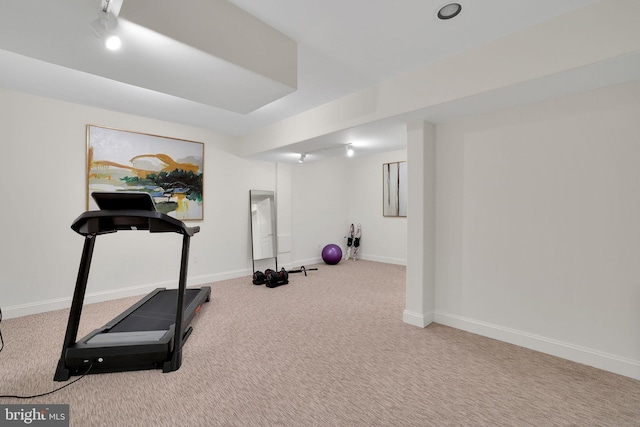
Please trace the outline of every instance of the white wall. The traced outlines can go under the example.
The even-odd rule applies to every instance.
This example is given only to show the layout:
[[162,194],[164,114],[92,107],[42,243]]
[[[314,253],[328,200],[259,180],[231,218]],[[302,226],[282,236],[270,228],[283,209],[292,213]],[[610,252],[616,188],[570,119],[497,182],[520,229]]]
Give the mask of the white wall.
[[344,236],[347,231],[349,216],[348,168],[345,159],[339,158],[318,162],[312,162],[292,166],[291,170],[292,230],[293,239],[292,243],[293,263],[303,265],[317,262],[321,262],[321,251],[326,244],[333,243],[343,247]]
[[635,82],[439,126],[437,136],[437,209],[436,308],[435,321],[518,344],[640,379],[640,202],[640,83]]
[[[234,141],[213,132],[4,90],[0,90],[0,150],[2,157],[1,201],[0,220],[3,225],[2,242],[0,246],[0,305],[5,316],[10,317],[65,307],[70,304],[84,239],[69,228],[73,220],[85,210],[86,160],[86,124],[93,124],[196,141],[205,143],[204,221],[192,222],[203,230],[192,239],[189,284],[193,285],[251,273],[249,194],[251,188],[276,190],[275,164],[241,159],[225,151]],[[175,286],[177,282],[181,241],[180,235],[120,232],[114,235],[102,236],[97,239],[87,295],[87,302],[145,293],[156,286]]]
[[[406,217],[384,217],[382,212],[383,206],[383,182],[382,178],[383,164],[392,162],[407,161],[406,150],[400,150],[380,154],[370,155],[365,157],[348,159],[345,163],[348,170],[348,182],[346,187],[348,192],[348,216],[347,223],[362,224],[362,236],[359,254],[360,258],[374,261],[405,265],[407,256],[407,222]],[[345,228],[344,233],[349,230]],[[347,242],[343,238],[343,243]]]
[[292,166],[291,172],[293,248],[293,264],[321,262],[321,250],[328,243],[338,244],[344,253],[346,249],[346,235],[351,223],[362,225],[362,237],[359,255],[362,259],[405,265],[406,261],[407,235],[406,218],[385,218],[382,214],[382,164],[386,163],[406,160],[406,149],[386,153],[352,158],[337,158],[316,162],[311,162]]

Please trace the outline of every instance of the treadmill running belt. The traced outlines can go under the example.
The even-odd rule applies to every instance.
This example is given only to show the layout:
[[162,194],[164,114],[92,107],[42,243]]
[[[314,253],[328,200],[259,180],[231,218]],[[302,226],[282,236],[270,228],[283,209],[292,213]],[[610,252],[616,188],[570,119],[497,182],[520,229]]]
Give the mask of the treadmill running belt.
[[[115,332],[147,331],[167,330],[175,323],[178,289],[162,291],[146,302],[136,310],[113,327],[106,333]],[[185,293],[184,304],[185,310],[199,293],[200,289],[186,289]]]

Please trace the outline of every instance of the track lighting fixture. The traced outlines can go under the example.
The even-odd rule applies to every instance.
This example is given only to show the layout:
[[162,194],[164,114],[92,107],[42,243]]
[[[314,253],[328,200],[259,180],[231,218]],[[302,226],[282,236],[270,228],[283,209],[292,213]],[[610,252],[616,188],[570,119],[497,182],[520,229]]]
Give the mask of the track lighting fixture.
[[352,157],[354,155],[354,151],[351,144],[348,144],[346,147],[346,152],[348,157]]
[[318,153],[323,152],[340,149],[344,151],[348,157],[353,157],[355,153],[352,144],[343,144],[337,145],[332,146],[309,151],[300,155],[298,159],[298,163],[303,163],[307,155],[313,153]]
[[121,40],[114,32],[118,24],[117,12],[118,14],[123,1],[113,0],[102,0],[100,13],[98,11],[98,17],[90,23],[90,26],[96,36],[101,39],[107,48],[111,50],[118,50],[121,46]]

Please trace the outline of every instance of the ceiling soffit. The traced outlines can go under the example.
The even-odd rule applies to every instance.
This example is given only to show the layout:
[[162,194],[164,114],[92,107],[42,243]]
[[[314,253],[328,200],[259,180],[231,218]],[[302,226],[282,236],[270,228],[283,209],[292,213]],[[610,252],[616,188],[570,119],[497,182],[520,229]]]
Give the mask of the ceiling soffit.
[[[105,49],[89,26],[101,10],[99,2],[64,0],[57,2],[43,2],[36,0],[21,0],[12,4],[14,12],[10,17],[0,18],[0,49],[57,65],[237,113],[246,114],[295,91],[297,87],[297,43],[227,1],[221,0],[183,0],[179,2],[164,0],[144,0],[124,1],[119,12],[119,23],[114,31],[122,40],[122,48],[115,52]],[[59,2],[72,3],[73,7],[61,7]],[[50,38],[41,38],[40,34],[52,34]]]

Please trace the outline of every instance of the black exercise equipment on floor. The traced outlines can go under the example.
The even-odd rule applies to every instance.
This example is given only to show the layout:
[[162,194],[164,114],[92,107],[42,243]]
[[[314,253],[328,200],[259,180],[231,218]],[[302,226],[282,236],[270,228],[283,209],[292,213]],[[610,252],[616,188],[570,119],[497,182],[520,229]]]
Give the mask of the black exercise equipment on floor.
[[[208,302],[210,297],[210,286],[197,289],[186,288],[190,238],[199,231],[199,227],[187,227],[183,222],[155,210],[155,205],[149,193],[91,193],[101,210],[85,212],[74,221],[71,228],[85,238],[83,250],[61,355],[54,377],[54,381],[67,381],[71,375],[82,375],[90,368],[90,373],[99,373],[151,369],[161,369],[165,372],[177,371],[181,365],[182,347],[192,331],[190,324],[204,302]],[[121,230],[147,230],[152,233],[175,232],[183,235],[182,251],[178,289],[157,289],[107,324],[76,341],[95,241],[98,235],[117,232]]]
[[292,270],[288,270],[288,273],[299,273],[303,272],[306,277],[307,275],[307,271],[319,270],[317,269],[319,268],[306,268],[303,266],[301,266],[300,269]]

